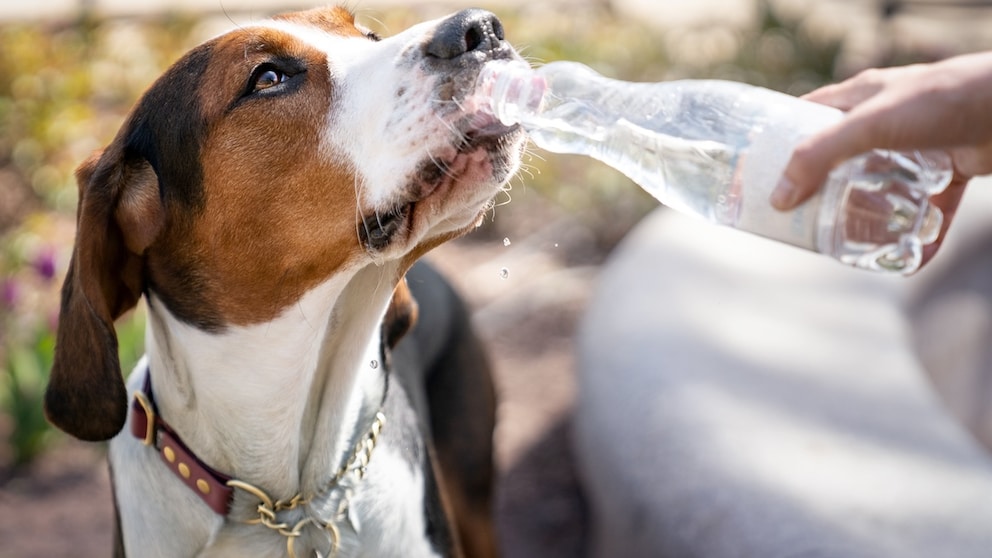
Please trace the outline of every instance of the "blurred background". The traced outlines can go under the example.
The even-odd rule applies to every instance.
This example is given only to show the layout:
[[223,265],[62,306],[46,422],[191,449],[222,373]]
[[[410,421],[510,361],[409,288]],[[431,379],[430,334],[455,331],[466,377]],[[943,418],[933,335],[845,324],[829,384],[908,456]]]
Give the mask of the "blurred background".
[[[313,3],[283,0],[34,0],[0,5],[0,556],[98,556],[109,552],[112,507],[101,446],[75,443],[47,427],[41,409],[41,397],[51,359],[59,288],[72,248],[76,197],[73,169],[91,152],[109,142],[134,100],[182,52],[226,29],[282,10],[313,7]],[[593,161],[550,155],[533,150],[509,193],[478,232],[438,250],[429,257],[447,272],[470,303],[496,363],[500,402],[496,458],[501,476],[497,513],[505,554],[511,557],[584,556],[587,521],[581,490],[570,465],[568,420],[574,397],[572,337],[600,265],[628,230],[657,205],[621,175]],[[741,81],[799,94],[869,67],[934,60],[991,46],[992,2],[939,0],[595,0],[451,2],[356,0],[348,2],[363,23],[385,37],[421,21],[473,6],[489,8],[502,18],[509,39],[533,63],[564,59],[581,61],[609,76],[638,82],[711,77]],[[142,352],[143,321],[140,310],[118,324],[123,366],[128,370]]]

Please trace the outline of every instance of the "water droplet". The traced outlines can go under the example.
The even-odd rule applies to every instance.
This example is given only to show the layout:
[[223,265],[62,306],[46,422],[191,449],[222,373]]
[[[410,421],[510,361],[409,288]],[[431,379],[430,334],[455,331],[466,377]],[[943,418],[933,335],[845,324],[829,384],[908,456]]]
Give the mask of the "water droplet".
[[499,274],[501,279],[507,279],[509,275],[509,271],[508,268],[503,267],[502,269],[501,267]]
[[379,364],[377,360],[372,360],[370,363],[370,367],[373,369],[377,369]]
[[507,247],[511,245],[511,242],[509,238],[508,237],[503,239],[503,244],[506,248]]

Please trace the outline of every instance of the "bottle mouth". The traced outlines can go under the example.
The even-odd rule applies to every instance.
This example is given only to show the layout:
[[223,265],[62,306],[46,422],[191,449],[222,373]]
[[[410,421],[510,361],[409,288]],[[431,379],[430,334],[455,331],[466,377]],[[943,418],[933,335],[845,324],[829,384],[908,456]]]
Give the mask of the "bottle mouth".
[[480,109],[490,113],[506,126],[519,125],[525,112],[536,112],[540,109],[547,86],[545,79],[537,74],[526,62],[515,60],[498,60],[484,63],[477,79],[473,96],[476,100]]
[[832,255],[841,261],[862,269],[908,275],[920,268],[925,248],[938,240],[944,220],[942,210],[931,202],[931,196],[944,190],[952,177],[950,156],[941,152],[910,152],[873,151],[852,159],[855,172],[834,171],[825,188],[832,189],[850,186],[839,200],[840,207],[828,203],[822,206],[822,222],[832,224],[818,240],[819,251]]

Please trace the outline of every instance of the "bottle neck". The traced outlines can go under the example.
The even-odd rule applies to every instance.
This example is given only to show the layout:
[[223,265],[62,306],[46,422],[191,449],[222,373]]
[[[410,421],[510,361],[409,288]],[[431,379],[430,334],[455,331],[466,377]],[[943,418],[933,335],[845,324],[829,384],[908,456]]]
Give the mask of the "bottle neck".
[[522,123],[529,114],[539,113],[548,86],[547,81],[526,63],[521,61],[494,61],[486,64],[480,72],[476,94],[484,100],[493,114],[505,125],[509,126]]

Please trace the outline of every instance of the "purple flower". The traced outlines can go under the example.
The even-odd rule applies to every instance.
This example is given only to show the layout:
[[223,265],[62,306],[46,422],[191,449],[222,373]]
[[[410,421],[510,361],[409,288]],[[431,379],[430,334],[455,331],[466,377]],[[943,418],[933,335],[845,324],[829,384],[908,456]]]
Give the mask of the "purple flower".
[[32,266],[41,277],[47,281],[54,279],[56,271],[56,256],[55,249],[51,247],[46,247],[39,252],[32,263]]

